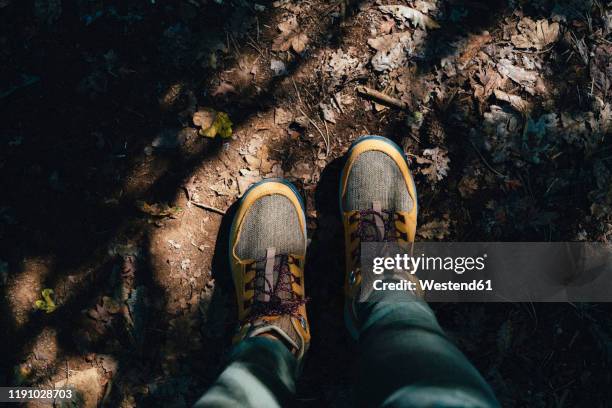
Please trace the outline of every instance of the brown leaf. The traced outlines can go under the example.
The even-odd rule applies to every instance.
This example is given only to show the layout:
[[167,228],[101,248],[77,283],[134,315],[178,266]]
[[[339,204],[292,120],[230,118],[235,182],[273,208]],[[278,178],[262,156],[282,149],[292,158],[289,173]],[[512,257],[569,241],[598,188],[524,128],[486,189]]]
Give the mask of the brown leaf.
[[295,15],[292,15],[286,20],[282,22],[277,26],[279,30],[280,31],[285,34],[288,34],[292,32],[297,30],[299,25],[298,24],[297,19]]
[[501,59],[496,66],[500,74],[509,77],[513,81],[523,86],[527,92],[534,96],[535,93],[535,87],[539,77],[537,71],[530,71],[514,65],[509,59]]
[[490,33],[485,31],[485,32],[479,35],[472,35],[470,36],[463,52],[458,59],[458,65],[461,69],[465,67],[468,63],[472,61],[477,54],[480,49],[492,39]]
[[229,93],[237,93],[237,92],[234,86],[229,83],[225,82],[221,82],[215,90],[213,91],[212,96],[219,96],[219,95],[223,96]]
[[308,36],[299,30],[299,25],[295,16],[291,16],[285,21],[279,24],[278,28],[281,33],[272,43],[272,51],[286,51],[291,48],[298,53],[302,53],[305,49],[309,41]]
[[464,198],[471,196],[478,188],[478,184],[476,178],[468,175],[463,176],[458,185],[458,189],[460,193],[460,195]]
[[412,46],[412,35],[408,32],[402,32],[385,35],[375,38],[368,39],[368,44],[377,51],[371,61],[372,65],[376,71],[385,71],[397,68],[405,64],[409,53]]
[[204,129],[209,128],[213,123],[216,116],[216,113],[213,109],[203,108],[194,113],[193,118],[193,124]]
[[539,50],[543,49],[550,44],[555,42],[559,39],[560,31],[560,27],[558,23],[554,21],[551,25],[546,19],[539,20],[536,22],[525,16],[518,24],[518,28],[521,34],[513,35],[511,38],[512,43],[518,48],[526,49],[533,48]]
[[303,33],[297,33],[291,40],[291,46],[295,52],[300,53],[302,53],[305,49],[309,41],[309,39],[307,35]]
[[427,240],[441,240],[449,235],[449,231],[450,221],[442,219],[444,220],[434,220],[419,227],[417,234]]
[[531,110],[531,104],[519,96],[506,93],[506,92],[496,89],[494,92],[496,98],[502,101],[508,102],[513,108],[522,113],[526,113]]
[[447,156],[447,152],[443,149],[437,147],[430,149],[425,149],[423,152],[424,156],[429,156],[429,158],[423,157],[417,157],[416,160],[418,164],[428,164],[425,168],[420,169],[421,173],[427,176],[434,183],[442,179],[446,176],[449,169],[448,163],[449,165],[450,160]]
[[379,27],[379,31],[383,34],[389,34],[395,25],[395,21],[390,19],[385,19],[380,25]]
[[431,18],[418,10],[407,6],[399,5],[387,5],[377,7],[384,13],[389,14],[399,21],[406,22],[411,22],[415,27],[420,27],[424,30],[428,28],[431,29],[440,28],[439,24]]
[[478,79],[482,85],[477,84],[473,84],[474,90],[474,95],[480,102],[484,102],[496,90],[503,86],[504,80],[494,68],[488,67],[485,71],[477,74]]

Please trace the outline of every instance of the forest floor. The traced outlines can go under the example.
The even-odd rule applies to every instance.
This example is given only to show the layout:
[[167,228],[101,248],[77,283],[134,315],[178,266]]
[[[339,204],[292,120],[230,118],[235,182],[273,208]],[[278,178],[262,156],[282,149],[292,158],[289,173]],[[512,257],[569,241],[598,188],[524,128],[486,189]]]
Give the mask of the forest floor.
[[[353,406],[351,387],[356,352],[342,325],[343,242],[337,206],[337,186],[343,156],[354,139],[367,133],[388,136],[404,148],[416,179],[420,205],[418,239],[460,241],[609,241],[612,237],[612,10],[604,1],[442,0],[325,2],[320,0],[263,2],[207,0],[77,2],[0,0],[0,181],[0,320],[3,340],[0,362],[0,384],[53,385],[69,379],[88,385],[85,405],[189,407],[219,373],[235,324],[235,303],[227,262],[227,228],[237,200],[248,185],[265,177],[286,177],[296,184],[306,199],[310,243],[306,272],[313,340],[298,387],[298,406]],[[612,393],[612,308],[606,304],[445,304],[432,304],[443,327],[489,381],[504,406],[555,407],[608,406]],[[232,136],[211,138],[211,117],[223,118],[225,113],[232,123]],[[395,106],[363,96],[361,86],[386,94]],[[42,290],[54,290],[44,300]]]

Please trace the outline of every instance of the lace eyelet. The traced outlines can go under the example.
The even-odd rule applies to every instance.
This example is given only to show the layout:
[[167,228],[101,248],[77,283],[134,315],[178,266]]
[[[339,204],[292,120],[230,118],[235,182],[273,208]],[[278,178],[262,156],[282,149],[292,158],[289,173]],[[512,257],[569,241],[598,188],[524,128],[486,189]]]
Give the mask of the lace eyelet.
[[304,330],[307,331],[307,326],[305,318],[302,316],[300,316],[299,319],[301,325]]
[[356,274],[354,270],[351,270],[349,274],[349,282],[352,286],[355,283],[356,279]]

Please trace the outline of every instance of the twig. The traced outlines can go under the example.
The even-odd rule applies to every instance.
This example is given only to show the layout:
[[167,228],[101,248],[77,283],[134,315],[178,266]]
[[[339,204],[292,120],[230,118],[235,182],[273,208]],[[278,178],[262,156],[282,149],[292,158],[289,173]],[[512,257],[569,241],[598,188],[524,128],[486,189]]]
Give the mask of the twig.
[[408,109],[408,105],[400,100],[370,88],[363,86],[358,86],[356,89],[359,94],[363,97],[369,98],[374,100],[380,104],[404,110]]
[[316,123],[300,108],[302,107],[297,107],[300,111],[316,129],[324,140],[326,147],[326,156],[329,151],[329,141],[328,141],[323,133]]
[[215,207],[211,206],[201,203],[193,201],[189,201],[188,203],[190,203],[197,207],[222,215],[226,215],[226,211],[219,209]]
[[537,55],[538,54],[542,54],[546,53],[550,51],[554,48],[554,44],[547,49],[538,51],[521,50],[515,48],[514,51],[517,52],[521,53]]
[[[326,131],[327,138],[328,142],[330,140],[329,131],[328,127],[327,122],[326,120],[323,120],[323,123],[325,127]],[[329,143],[326,147],[326,156],[329,155]]]
[[300,103],[300,104],[304,105],[303,101],[302,101],[300,93],[296,84],[293,77],[291,77],[292,82],[296,92],[298,99]]
[[338,108],[342,114],[345,114],[344,109],[343,111],[342,105],[336,93],[333,94],[333,99],[335,102]]
[[506,176],[493,168],[486,160],[479,150],[470,139],[470,143],[483,162],[489,170],[501,177],[507,178],[506,177]]
[[226,211],[217,208],[206,204],[194,201],[191,198],[190,192],[186,186],[183,186],[183,189],[186,195],[188,202],[188,204],[192,204],[197,207],[213,212],[217,213],[221,215],[225,215]]
[[261,49],[257,44],[258,44],[258,40],[257,43],[247,32],[247,34],[249,40],[245,42],[258,52],[264,59],[264,60],[268,60],[268,59],[265,55]]

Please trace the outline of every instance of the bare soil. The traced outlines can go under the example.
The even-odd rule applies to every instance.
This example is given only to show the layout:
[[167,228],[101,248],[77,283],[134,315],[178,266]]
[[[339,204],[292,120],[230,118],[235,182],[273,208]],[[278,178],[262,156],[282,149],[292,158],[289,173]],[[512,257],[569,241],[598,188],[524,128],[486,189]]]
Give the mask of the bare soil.
[[[611,10],[604,2],[468,0],[325,2],[317,0],[250,3],[238,1],[32,1],[0,0],[0,181],[0,309],[3,344],[0,361],[0,384],[50,385],[87,368],[97,367],[104,390],[103,406],[190,406],[220,373],[235,324],[235,306],[227,262],[227,232],[237,199],[249,183],[269,176],[286,177],[296,184],[306,200],[310,243],[306,271],[313,339],[297,395],[298,406],[352,406],[351,385],[357,353],[342,325],[343,244],[337,204],[337,187],[343,156],[354,139],[365,134],[381,134],[394,140],[407,152],[419,192],[419,239],[465,241],[608,241],[612,235],[612,186],[610,96],[612,91]],[[492,385],[503,406],[607,406],[611,396],[612,321],[608,304],[433,304],[442,325]],[[229,114],[234,134],[228,139],[202,137],[192,117],[205,108]],[[378,8],[391,3],[414,7],[437,22],[439,29],[401,21]],[[407,110],[376,104],[356,93],[357,85],[376,89],[406,104]],[[534,38],[527,20],[558,24],[560,32]],[[34,307],[44,288],[53,288],[55,309],[48,314]],[[380,70],[374,38],[386,43],[388,69]],[[403,33],[406,43],[393,53]]]

